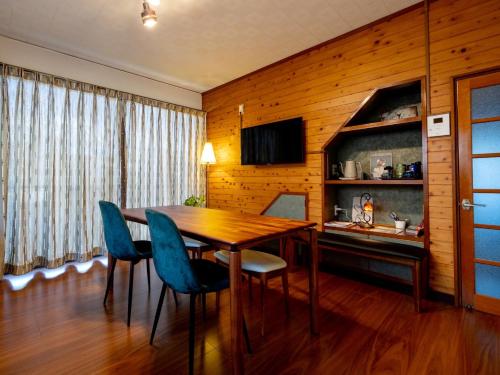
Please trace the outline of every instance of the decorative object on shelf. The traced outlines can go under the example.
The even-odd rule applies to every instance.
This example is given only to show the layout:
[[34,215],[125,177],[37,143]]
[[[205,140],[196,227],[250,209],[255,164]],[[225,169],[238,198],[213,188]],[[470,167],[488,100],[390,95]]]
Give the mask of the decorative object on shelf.
[[418,117],[418,106],[416,105],[412,105],[408,106],[405,106],[399,107],[391,111],[383,113],[381,116],[381,120],[383,121],[387,120],[402,119],[414,117]]
[[397,164],[394,170],[394,177],[399,179],[403,178],[403,176],[406,171],[406,165],[401,163]]
[[185,206],[198,207],[203,207],[205,202],[205,197],[203,196],[196,196],[192,195],[185,200],[184,203]]
[[334,228],[345,228],[349,227],[353,225],[351,222],[333,221],[329,221],[331,222],[326,222],[325,221],[324,226]]
[[411,177],[411,178],[418,179],[422,178],[422,163],[419,161],[412,163],[408,166],[408,172],[410,172],[412,176]]
[[344,179],[362,179],[363,175],[362,167],[360,162],[355,161],[351,160],[349,160],[345,162],[345,169],[340,161],[339,164],[341,168],[341,172],[344,177]]
[[386,167],[392,167],[392,153],[374,153],[370,155],[370,165],[371,177],[374,179],[382,179],[383,174]]
[[392,179],[393,177],[393,168],[392,166],[388,166],[384,168],[384,171],[382,175],[382,179],[387,180]]
[[396,212],[392,211],[389,215],[389,216],[392,220],[396,221],[400,220],[399,217]]
[[342,177],[341,175],[341,167],[339,167],[339,164],[335,163],[331,165],[331,174],[330,178],[333,179],[340,179],[338,178]]
[[373,228],[374,210],[373,199],[370,193],[364,193],[359,197],[354,197],[353,199],[352,218],[352,222],[357,225],[363,228]]
[[423,235],[424,233],[424,226],[423,222],[417,226],[408,226],[405,231],[405,234],[410,235],[416,236],[418,237]]

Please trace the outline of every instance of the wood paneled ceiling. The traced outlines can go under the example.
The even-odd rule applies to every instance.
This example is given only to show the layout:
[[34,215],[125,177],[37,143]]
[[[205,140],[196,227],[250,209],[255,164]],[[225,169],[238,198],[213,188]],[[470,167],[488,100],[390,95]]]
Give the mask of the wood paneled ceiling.
[[201,92],[219,85],[257,69],[419,2],[418,0],[188,0],[163,0],[158,8],[159,22],[153,30],[143,27],[140,17],[142,6],[141,0],[117,0],[113,1],[91,0],[80,1],[62,0],[2,0],[0,6],[0,34],[9,37],[94,61]]

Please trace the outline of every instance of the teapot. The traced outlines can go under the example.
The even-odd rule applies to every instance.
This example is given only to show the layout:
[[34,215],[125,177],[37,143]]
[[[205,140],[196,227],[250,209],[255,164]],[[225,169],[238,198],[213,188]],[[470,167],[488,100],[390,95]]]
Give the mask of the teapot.
[[343,162],[339,162],[340,168],[344,178],[351,179],[362,179],[363,173],[361,164],[362,163],[351,160],[349,160],[345,162],[345,169],[344,167],[342,163]]

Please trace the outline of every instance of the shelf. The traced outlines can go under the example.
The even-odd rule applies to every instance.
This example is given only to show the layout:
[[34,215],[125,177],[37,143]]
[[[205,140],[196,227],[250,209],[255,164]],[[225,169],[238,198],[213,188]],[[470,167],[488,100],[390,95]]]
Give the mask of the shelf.
[[325,180],[324,183],[328,185],[386,185],[403,186],[401,185],[423,186],[423,180],[401,179],[395,179],[391,180]]
[[360,125],[356,125],[346,126],[340,129],[339,133],[351,132],[358,131],[376,129],[391,127],[396,127],[407,126],[422,121],[422,119],[420,116],[401,119],[388,120]]
[[377,225],[373,228],[361,228],[354,224],[349,225],[351,226],[345,227],[332,227],[324,225],[324,229],[329,230],[362,234],[372,236],[388,237],[400,240],[417,242],[422,244],[425,240],[425,236],[418,236],[404,233],[396,233],[396,232],[393,226],[385,225]]

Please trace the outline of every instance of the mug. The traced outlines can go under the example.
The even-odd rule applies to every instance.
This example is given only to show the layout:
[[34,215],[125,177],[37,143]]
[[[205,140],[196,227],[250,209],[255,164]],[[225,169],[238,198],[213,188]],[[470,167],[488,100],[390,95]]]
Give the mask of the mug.
[[413,162],[415,163],[411,163],[408,168],[409,172],[411,172],[414,178],[421,178],[422,174],[422,166],[421,162]]
[[407,220],[395,220],[395,227],[397,231],[405,231],[407,222],[405,221]]

